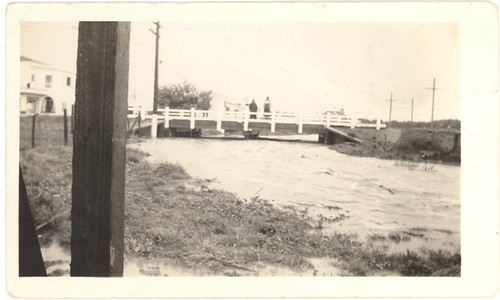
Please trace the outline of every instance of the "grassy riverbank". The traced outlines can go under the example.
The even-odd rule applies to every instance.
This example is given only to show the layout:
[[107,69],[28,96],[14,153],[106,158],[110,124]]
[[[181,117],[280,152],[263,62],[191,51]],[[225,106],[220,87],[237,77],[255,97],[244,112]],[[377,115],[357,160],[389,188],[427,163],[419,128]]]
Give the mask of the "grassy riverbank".
[[403,128],[391,128],[377,131],[373,129],[363,128],[348,129],[344,130],[348,135],[364,140],[361,144],[350,143],[343,143],[330,146],[332,149],[341,153],[358,156],[397,160],[423,162],[433,162],[460,165],[461,157],[460,135],[459,131],[450,129],[434,129],[417,127],[413,128],[401,127]]
[[[461,254],[423,249],[398,253],[388,253],[386,245],[414,237],[407,235],[403,237],[393,234],[372,237],[378,243],[362,242],[355,236],[342,234],[324,235],[320,220],[308,215],[306,211],[298,211],[293,206],[280,208],[263,199],[242,199],[233,194],[210,188],[211,180],[191,178],[180,165],[168,164],[151,164],[146,160],[147,154],[131,149],[127,149],[125,216],[125,247],[127,257],[164,258],[176,265],[187,270],[196,270],[198,274],[215,275],[256,275],[267,266],[309,275],[329,275],[318,273],[313,259],[322,259],[338,270],[337,275],[353,276],[351,275],[460,276]],[[48,143],[32,149],[27,148],[20,151],[21,164],[36,225],[40,227],[38,231],[42,247],[57,242],[68,249],[70,237],[71,171],[72,147]],[[22,139],[30,138],[22,135]]]

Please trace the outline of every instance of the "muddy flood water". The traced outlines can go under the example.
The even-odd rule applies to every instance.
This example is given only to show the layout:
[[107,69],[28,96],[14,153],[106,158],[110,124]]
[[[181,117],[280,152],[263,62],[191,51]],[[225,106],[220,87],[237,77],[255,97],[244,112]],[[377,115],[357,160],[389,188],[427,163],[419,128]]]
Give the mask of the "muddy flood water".
[[[417,251],[422,248],[455,252],[460,250],[460,167],[435,164],[414,164],[410,166],[396,161],[352,156],[341,154],[321,144],[254,140],[195,139],[184,138],[170,138],[133,144],[128,146],[151,154],[147,159],[154,164],[165,162],[181,164],[192,177],[210,180],[211,187],[225,190],[247,199],[256,195],[278,206],[291,206],[300,211],[308,210],[309,215],[331,221],[322,223],[324,234],[330,234],[334,232],[356,234],[360,241],[376,244],[379,240],[376,236],[390,237],[394,242],[384,242],[388,252],[400,252],[408,249]],[[153,261],[141,258],[126,257],[124,276],[175,276],[202,275],[173,267],[168,261]],[[328,267],[329,263],[318,261],[312,264],[325,275],[335,275],[336,270]],[[270,267],[259,275],[308,275],[295,273],[285,274],[283,270],[274,270]],[[42,250],[45,258],[58,249],[47,248]],[[66,253],[65,265],[70,259]]]
[[310,214],[336,220],[336,222],[323,224],[326,232],[352,233],[363,239],[374,234],[386,235],[392,233],[405,232],[412,236],[426,236],[422,239],[413,239],[410,244],[401,243],[391,251],[403,247],[417,248],[423,246],[432,249],[459,250],[460,242],[460,167],[435,164],[421,164],[409,166],[394,161],[344,155],[319,144],[269,141],[263,140],[234,140],[170,138],[130,145],[150,154],[148,160],[153,163],[171,162],[181,164],[191,176],[206,179],[215,179],[212,187],[223,189],[248,199],[257,193],[259,197],[271,201],[277,205],[292,205],[301,210],[307,209]]

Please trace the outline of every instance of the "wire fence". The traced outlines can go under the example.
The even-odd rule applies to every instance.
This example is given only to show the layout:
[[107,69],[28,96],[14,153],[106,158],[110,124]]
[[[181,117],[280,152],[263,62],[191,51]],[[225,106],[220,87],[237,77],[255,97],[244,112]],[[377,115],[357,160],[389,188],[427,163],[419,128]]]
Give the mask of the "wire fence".
[[30,114],[28,115],[21,115],[20,120],[20,150],[38,147],[63,146],[68,145],[72,145],[73,135],[73,127],[72,116],[59,116],[44,114]]

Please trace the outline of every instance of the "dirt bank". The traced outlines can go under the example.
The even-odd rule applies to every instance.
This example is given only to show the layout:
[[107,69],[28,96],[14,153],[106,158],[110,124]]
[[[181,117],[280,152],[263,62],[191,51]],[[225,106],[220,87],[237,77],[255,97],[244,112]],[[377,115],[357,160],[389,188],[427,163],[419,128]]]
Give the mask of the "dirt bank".
[[362,144],[347,143],[332,145],[331,148],[341,153],[351,155],[367,157],[374,157],[383,159],[406,160],[417,162],[426,162],[443,163],[456,165],[460,165],[461,157],[460,132],[455,130],[436,130],[421,128],[410,128],[377,130],[364,128],[357,128],[353,129],[344,129],[348,135],[364,140]]

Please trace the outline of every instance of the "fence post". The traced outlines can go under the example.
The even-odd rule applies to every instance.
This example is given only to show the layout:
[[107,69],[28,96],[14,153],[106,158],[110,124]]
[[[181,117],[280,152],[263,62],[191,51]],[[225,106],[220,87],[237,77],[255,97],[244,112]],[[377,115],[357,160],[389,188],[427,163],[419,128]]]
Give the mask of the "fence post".
[[63,111],[64,113],[64,144],[67,145],[68,143],[68,138],[67,121],[67,110],[65,107]]
[[275,111],[273,110],[271,113],[271,132],[274,133],[275,131],[276,115]]
[[74,132],[74,116],[73,118],[74,114],[74,105],[72,105],[71,108],[71,120],[70,118],[71,124],[70,122],[71,130],[71,134],[75,133]]
[[151,137],[152,139],[156,139],[157,137],[157,114],[153,114],[152,117],[151,133]]
[[139,111],[138,114],[138,137],[141,137],[141,120],[142,116],[141,115],[141,111]]
[[217,124],[216,127],[217,131],[221,131],[222,129],[222,113],[221,109],[219,109],[217,110],[216,123]]
[[298,120],[298,133],[301,134],[303,133],[303,117],[302,113],[299,113]]
[[356,127],[357,119],[358,118],[355,118],[351,117],[351,121],[350,128],[353,129]]
[[164,129],[165,127],[166,129],[169,128],[169,107],[165,107],[165,113],[164,111],[165,117]]
[[249,111],[248,106],[244,113],[244,129],[243,129],[244,131],[248,131],[249,119]]
[[190,124],[190,129],[195,129],[195,108],[193,107],[191,107]]
[[326,123],[326,127],[329,128],[331,127],[331,113],[329,112],[328,111],[326,116],[327,118]]
[[36,118],[36,114],[33,114],[32,121],[32,148],[35,148],[35,132]]
[[380,130],[381,126],[381,123],[379,118],[377,118],[376,125],[376,129],[379,130]]

